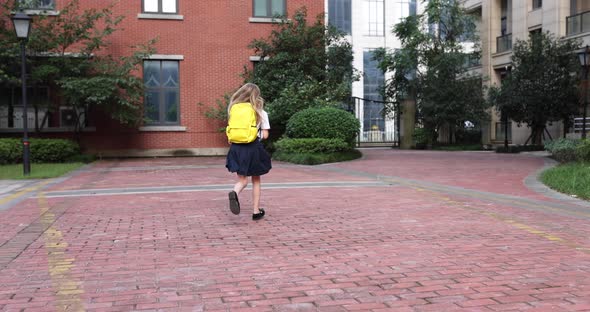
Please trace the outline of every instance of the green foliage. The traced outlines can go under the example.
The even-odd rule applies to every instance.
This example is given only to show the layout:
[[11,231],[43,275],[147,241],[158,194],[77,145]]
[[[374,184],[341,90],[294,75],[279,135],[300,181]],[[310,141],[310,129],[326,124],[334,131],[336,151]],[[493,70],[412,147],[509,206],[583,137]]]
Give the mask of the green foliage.
[[320,153],[329,154],[348,150],[351,148],[347,143],[340,139],[312,138],[283,138],[274,143],[274,145],[276,152],[300,154],[309,153]]
[[579,76],[571,74],[581,70],[576,54],[571,52],[580,48],[580,42],[575,40],[566,40],[556,37],[548,32],[532,35],[527,41],[517,40],[513,48],[512,64],[513,68],[509,75],[503,80],[501,85],[491,88],[489,95],[489,101],[496,106],[498,110],[506,114],[512,120],[529,125],[533,132],[533,144],[541,144],[543,131],[548,122],[566,119],[577,113],[579,100],[579,92],[577,88],[579,84]]
[[576,148],[575,152],[577,160],[579,161],[586,162],[590,162],[590,139],[585,139],[580,142]]
[[23,151],[22,148],[22,140],[14,138],[0,138],[0,165],[7,164],[16,163],[22,160]]
[[352,47],[336,29],[323,24],[323,15],[319,16],[313,24],[308,24],[306,9],[298,9],[291,19],[283,19],[271,33],[268,38],[255,40],[249,45],[262,60],[258,63],[255,70],[246,70],[244,76],[246,81],[256,83],[260,88],[265,101],[271,124],[274,129],[284,129],[289,118],[296,112],[312,106],[334,106],[350,98],[352,82],[358,80],[358,73],[352,68]]
[[[79,145],[72,141],[61,139],[42,139],[30,138],[30,150],[31,162],[39,163],[48,162],[64,162],[76,157],[80,152]],[[0,138],[0,164],[9,164],[22,162],[23,152],[23,145],[21,139],[11,138]]]
[[30,139],[30,143],[31,161],[36,163],[53,162],[64,162],[70,158],[80,153],[80,149],[77,143],[69,140],[61,139]]
[[413,136],[413,142],[415,147],[419,149],[421,149],[425,148],[428,143],[429,139],[429,136],[427,130],[423,128],[415,128],[414,131],[412,138]]
[[581,144],[580,140],[562,138],[545,143],[545,149],[551,153],[553,158],[562,163],[574,161],[577,159],[576,153],[577,147]]
[[[393,32],[401,42],[401,49],[390,51],[383,49],[377,50],[376,57],[382,70],[394,73],[386,86],[386,95],[396,105],[410,97],[416,99],[418,118],[426,129],[431,143],[435,142],[437,137],[436,133],[442,126],[451,125],[452,130],[461,128],[465,120],[469,120],[476,123],[481,120],[487,118],[487,109],[490,105],[484,98],[481,77],[471,76],[465,64],[466,57],[479,56],[479,46],[475,44],[475,51],[470,56],[463,47],[462,41],[477,42],[475,23],[471,15],[466,13],[459,1],[451,0],[424,1],[425,9],[423,14],[407,17],[394,27]],[[437,31],[431,31],[431,25],[438,25]]]
[[543,145],[508,145],[506,148],[503,144],[502,146],[498,146],[495,148],[495,152],[498,153],[516,153],[525,152],[538,151],[542,151],[545,149]]
[[434,150],[453,151],[478,151],[483,150],[483,146],[480,144],[471,144],[467,145],[461,144],[454,144],[452,145],[442,145],[434,146],[433,148]]
[[[33,16],[33,25],[27,47],[30,56],[52,56],[50,57],[27,57],[31,80],[27,81],[30,85],[47,86],[61,99],[60,105],[72,106],[80,113],[90,110],[98,109],[111,114],[112,118],[123,124],[134,125],[142,121],[143,81],[136,74],[145,58],[155,52],[153,48],[154,40],[134,47],[134,53],[130,56],[115,58],[108,53],[103,53],[109,44],[107,40],[118,28],[124,16],[115,16],[112,11],[115,1],[100,9],[80,9],[79,0],[71,0],[60,7],[60,14],[56,16],[37,15]],[[0,64],[0,87],[17,87],[20,83],[20,71],[18,53],[18,40],[6,22],[10,10],[5,10],[0,23],[0,60]],[[13,7],[16,3],[12,0],[3,4],[5,9]],[[48,109],[52,111],[56,108],[49,105]],[[77,124],[76,129],[83,125]]]
[[480,144],[481,142],[482,135],[481,130],[461,128],[457,130],[455,134],[457,143],[470,144]]
[[314,138],[339,139],[353,146],[360,129],[360,123],[356,117],[347,111],[331,107],[325,107],[321,108],[308,108],[294,114],[288,121],[285,134],[291,138]]
[[556,167],[550,169],[542,173],[541,178],[542,181],[551,188],[563,193],[570,195],[575,195],[575,196],[583,199],[590,200],[590,164],[586,163],[579,163],[571,162],[573,163],[562,164]]
[[363,155],[352,147],[347,143],[340,139],[334,138],[329,139],[325,138],[282,138],[274,143],[275,150],[273,154],[273,159],[283,161],[300,164],[312,165],[326,163],[346,161],[359,158]]
[[273,159],[292,163],[307,165],[315,165],[320,164],[347,161],[357,159],[363,156],[360,151],[353,149],[349,149],[349,150],[327,154],[323,153],[287,153],[278,151],[273,154]]

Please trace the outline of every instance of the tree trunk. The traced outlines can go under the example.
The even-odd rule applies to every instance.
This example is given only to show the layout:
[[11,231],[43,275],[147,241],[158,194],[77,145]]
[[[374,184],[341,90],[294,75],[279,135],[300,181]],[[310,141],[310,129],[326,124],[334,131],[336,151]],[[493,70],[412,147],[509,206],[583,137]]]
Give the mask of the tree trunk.
[[542,126],[533,126],[532,131],[532,144],[535,145],[542,145],[543,132],[544,132],[545,127],[544,125]]

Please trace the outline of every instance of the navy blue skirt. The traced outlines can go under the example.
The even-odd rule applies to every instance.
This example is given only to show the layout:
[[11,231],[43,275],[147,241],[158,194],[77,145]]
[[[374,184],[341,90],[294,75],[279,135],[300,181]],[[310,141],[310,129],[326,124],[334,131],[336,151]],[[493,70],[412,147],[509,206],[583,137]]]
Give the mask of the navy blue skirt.
[[228,171],[236,173],[243,176],[259,176],[268,173],[272,167],[270,155],[268,154],[263,145],[259,140],[255,140],[254,142],[243,144],[232,143],[226,158],[226,167]]

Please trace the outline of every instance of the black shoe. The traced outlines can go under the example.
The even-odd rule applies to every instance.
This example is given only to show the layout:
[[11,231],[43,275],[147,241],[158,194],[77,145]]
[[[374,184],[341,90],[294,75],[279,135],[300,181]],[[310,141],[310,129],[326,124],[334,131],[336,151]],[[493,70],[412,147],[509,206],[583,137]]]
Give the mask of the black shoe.
[[238,215],[240,212],[240,206],[237,194],[235,191],[231,191],[228,195],[229,199],[229,203],[230,209],[232,213]]
[[264,209],[260,208],[259,210],[260,212],[256,214],[253,214],[252,217],[253,220],[258,220],[263,218],[265,214],[265,213]]

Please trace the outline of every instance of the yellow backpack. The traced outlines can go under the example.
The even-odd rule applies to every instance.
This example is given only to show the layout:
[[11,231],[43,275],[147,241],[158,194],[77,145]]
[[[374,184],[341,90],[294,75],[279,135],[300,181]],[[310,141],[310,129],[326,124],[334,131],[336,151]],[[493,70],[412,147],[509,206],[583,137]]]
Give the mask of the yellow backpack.
[[257,139],[258,130],[255,110],[250,103],[236,103],[230,108],[228,125],[226,128],[226,132],[229,142],[234,143],[250,143]]

